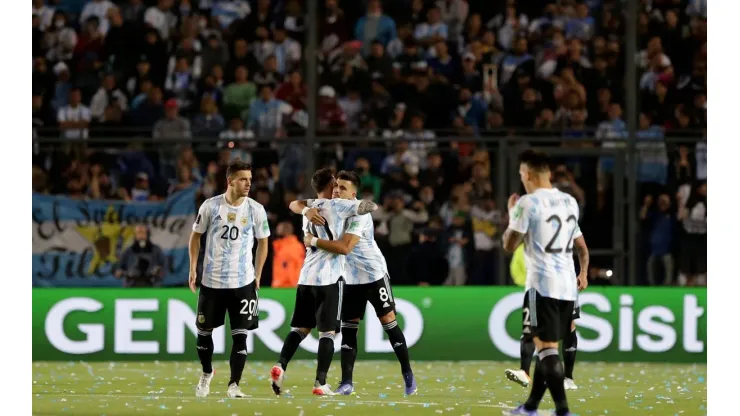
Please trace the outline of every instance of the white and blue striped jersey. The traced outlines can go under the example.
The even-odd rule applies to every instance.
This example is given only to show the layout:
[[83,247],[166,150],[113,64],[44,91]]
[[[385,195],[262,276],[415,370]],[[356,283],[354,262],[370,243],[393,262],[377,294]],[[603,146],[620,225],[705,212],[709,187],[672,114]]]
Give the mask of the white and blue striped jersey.
[[374,239],[374,226],[372,216],[368,214],[354,216],[348,219],[346,232],[360,237],[358,242],[346,257],[346,271],[344,277],[346,284],[351,285],[357,285],[371,283],[381,279],[388,275],[387,265],[384,257]]
[[252,250],[254,243],[254,239],[262,239],[271,236],[265,208],[260,204],[251,198],[245,198],[244,202],[237,208],[226,203],[225,194],[221,194],[205,201],[200,208],[193,227],[193,231],[206,235],[205,255],[203,262],[202,285],[211,288],[239,288],[252,283],[255,279]]
[[[348,223],[347,219],[357,214],[357,211],[360,201],[356,200],[334,199],[311,199],[306,202],[309,207],[318,209],[320,214],[326,221],[325,226],[317,226],[310,223],[304,216],[303,221],[303,233],[310,233],[319,239],[332,240],[341,239]],[[345,274],[345,256],[311,247],[307,249],[306,256],[299,276],[298,285],[323,286],[334,284]]]
[[578,222],[579,218],[579,208],[575,198],[554,188],[541,188],[530,194],[522,196],[510,213],[509,229],[524,234],[525,254],[525,261],[527,273],[526,289],[535,288],[541,296],[561,300],[576,301],[578,292],[573,255],[573,240],[582,235]]

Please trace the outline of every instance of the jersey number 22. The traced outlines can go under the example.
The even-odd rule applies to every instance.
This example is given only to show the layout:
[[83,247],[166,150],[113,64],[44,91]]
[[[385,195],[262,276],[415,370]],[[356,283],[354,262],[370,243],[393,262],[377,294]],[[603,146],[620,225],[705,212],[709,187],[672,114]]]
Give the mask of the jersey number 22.
[[[552,215],[547,220],[548,223],[557,223],[557,228],[553,236],[545,248],[545,252],[550,253],[559,253],[563,252],[563,247],[553,247],[553,246],[559,238],[559,235],[562,229],[563,223],[562,219],[556,215]],[[568,242],[565,248],[565,252],[569,253],[573,251],[573,236],[577,228],[577,220],[574,215],[570,215],[565,222],[572,225]]]

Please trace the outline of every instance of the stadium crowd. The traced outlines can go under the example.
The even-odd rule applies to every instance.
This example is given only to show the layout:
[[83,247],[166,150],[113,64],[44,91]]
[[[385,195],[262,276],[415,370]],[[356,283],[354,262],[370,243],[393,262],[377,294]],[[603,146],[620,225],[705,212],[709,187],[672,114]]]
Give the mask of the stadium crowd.
[[[507,215],[494,199],[495,149],[478,138],[526,136],[535,144],[538,137],[562,137],[561,147],[623,147],[628,133],[623,112],[625,59],[634,59],[638,68],[640,99],[637,178],[640,188],[644,284],[706,284],[706,0],[644,0],[640,1],[638,56],[625,57],[623,3],[616,0],[393,0],[324,0],[320,10],[319,35],[318,136],[346,139],[320,145],[318,164],[359,171],[363,181],[362,196],[383,203],[375,214],[377,240],[385,252],[395,284],[491,284]],[[304,162],[309,152],[294,140],[306,134],[308,86],[305,81],[306,33],[315,26],[305,20],[305,3],[298,0],[90,0],[33,0],[33,137],[58,137],[64,139],[50,149],[34,141],[33,190],[40,193],[66,194],[74,198],[156,200],[185,187],[198,185],[202,199],[222,192],[224,165],[236,156],[255,165],[252,196],[266,207],[276,241],[292,240],[301,223],[286,207],[305,187]],[[613,218],[614,158],[571,157],[557,159],[553,171],[555,186],[572,193],[582,206],[583,229],[591,247],[612,248],[612,230],[602,222]],[[95,137],[119,139],[115,144],[84,143]],[[156,150],[141,144],[154,142]]]

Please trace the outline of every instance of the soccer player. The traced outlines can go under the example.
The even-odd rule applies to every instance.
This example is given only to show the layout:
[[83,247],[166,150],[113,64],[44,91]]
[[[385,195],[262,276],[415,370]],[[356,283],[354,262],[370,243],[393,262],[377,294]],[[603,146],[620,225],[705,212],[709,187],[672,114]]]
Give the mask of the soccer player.
[[[334,351],[334,337],[339,327],[344,282],[342,278],[345,271],[345,260],[344,256],[317,249],[314,243],[312,249],[308,250],[299,278],[294,311],[291,323],[292,330],[286,337],[278,362],[270,371],[272,389],[277,395],[281,394],[285,370],[301,342],[314,327],[320,332],[317,359],[318,363],[313,391],[313,395],[333,395],[334,393],[326,383],[326,378]],[[304,233],[312,233],[314,239],[322,238],[328,240],[341,239],[346,228],[347,219],[355,215],[365,215],[377,209],[377,205],[369,201],[351,201],[339,199],[331,199],[335,181],[330,169],[320,169],[312,176],[312,186],[318,195],[318,200],[292,201],[289,208],[294,212],[304,214],[303,225]],[[309,206],[316,209],[307,216]]]
[[[531,382],[530,372],[535,346],[532,332],[530,326],[524,326],[520,340],[520,369],[506,369],[505,374],[508,379],[525,387],[529,386]],[[573,320],[570,330],[565,336],[563,340],[563,351],[564,373],[565,374],[564,385],[565,390],[577,390],[578,388],[574,381],[573,375],[573,371],[576,359],[577,347],[577,337],[575,320],[580,318],[580,307],[577,300],[573,312]]]
[[[347,222],[348,226],[342,238],[335,240],[317,239],[314,244],[313,235],[307,233],[303,241],[307,247],[315,246],[320,249],[346,256],[347,266],[344,276],[345,282],[342,306],[342,320],[341,327],[343,344],[341,350],[342,381],[335,393],[348,396],[354,392],[352,380],[354,366],[357,354],[357,336],[360,322],[364,317],[367,302],[370,302],[388,336],[389,341],[399,361],[404,382],[406,396],[417,393],[417,386],[410,364],[408,348],[403,332],[396,321],[394,300],[385,259],[374,239],[374,227],[371,215],[358,215],[350,218]],[[349,171],[340,171],[336,177],[335,196],[346,200],[356,200],[357,192],[360,186],[360,178],[356,173]]]
[[[573,197],[552,187],[550,180],[549,162],[547,156],[537,151],[527,150],[520,155],[520,178],[527,192],[526,196],[511,195],[508,202],[510,223],[502,238],[505,251],[513,252],[524,239],[527,274],[527,292],[523,307],[523,327],[531,332],[538,353],[530,396],[523,405],[503,414],[535,416],[540,403],[548,388],[555,404],[557,416],[570,415],[564,387],[565,374],[558,350],[558,343],[572,330],[574,306],[579,290],[586,289],[589,257],[586,243],[578,224],[579,211],[577,202]],[[572,252],[575,248],[578,255],[581,271],[576,279]]]
[[[214,348],[212,330],[223,325],[228,311],[233,343],[230,358],[231,373],[227,393],[229,398],[241,398],[246,397],[238,387],[247,358],[247,330],[257,329],[259,313],[257,293],[263,268],[268,252],[269,225],[264,207],[248,196],[252,179],[251,165],[238,159],[229,163],[226,174],[228,186],[225,193],[206,200],[200,207],[189,241],[190,270],[189,285],[192,291],[196,291],[197,266],[201,235],[207,232],[202,281],[198,296],[196,327],[197,331],[197,348],[202,367],[202,374],[196,388],[196,397],[207,397],[213,376],[212,358]],[[256,260],[252,265],[252,249],[255,237],[257,241]]]

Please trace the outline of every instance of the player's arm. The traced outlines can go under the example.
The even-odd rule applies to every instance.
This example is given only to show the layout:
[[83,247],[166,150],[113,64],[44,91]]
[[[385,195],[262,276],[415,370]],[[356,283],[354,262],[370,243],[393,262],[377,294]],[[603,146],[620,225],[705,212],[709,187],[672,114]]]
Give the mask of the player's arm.
[[289,203],[289,208],[293,213],[305,216],[310,222],[316,225],[325,225],[326,221],[320,214],[317,208],[312,208],[310,207],[312,200],[296,200]]
[[583,290],[587,288],[588,284],[588,273],[590,257],[589,251],[583,235],[581,235],[574,239],[574,249],[577,254],[580,268],[580,272],[578,276],[578,286],[579,290]]
[[193,225],[188,247],[189,249],[189,286],[192,292],[195,293],[196,289],[197,268],[201,237],[208,229],[210,218],[208,214],[208,203],[204,202],[199,209],[196,219]]
[[371,213],[378,209],[378,205],[373,202],[368,200],[357,200],[333,199],[332,203],[339,217],[343,219],[347,219],[356,215],[363,215]]
[[524,236],[528,230],[530,210],[530,205],[527,198],[520,198],[515,194],[510,196],[508,203],[509,209],[509,224],[503,235],[503,246],[504,250],[510,253],[514,252],[522,242]]
[[255,278],[258,290],[259,290],[262,271],[267,258],[269,244],[268,239],[270,235],[270,227],[264,207],[259,207],[257,214],[257,220],[255,223],[255,237],[258,242],[255,259]]
[[317,239],[314,247],[337,254],[346,255],[350,253],[355,246],[360,241],[360,236],[352,234],[345,233],[341,240],[331,240]]

